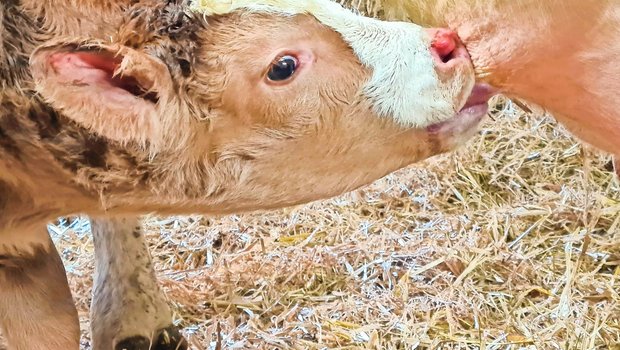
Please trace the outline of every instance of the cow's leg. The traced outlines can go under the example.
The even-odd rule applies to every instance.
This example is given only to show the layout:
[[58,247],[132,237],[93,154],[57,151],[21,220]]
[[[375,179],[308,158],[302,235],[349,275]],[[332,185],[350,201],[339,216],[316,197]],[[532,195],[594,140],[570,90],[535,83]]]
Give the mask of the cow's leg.
[[153,269],[149,252],[143,237],[139,220],[134,217],[129,218],[90,218],[95,247],[95,274],[91,312],[92,344],[93,350],[152,350],[187,349],[187,343],[172,323],[172,313],[163,294],[160,289]]
[[[43,224],[36,233],[30,232],[17,235],[10,233],[3,236],[0,231],[0,327],[8,342],[10,350],[78,350],[80,337],[78,314],[69,288],[63,263]],[[23,246],[23,241],[13,244],[10,240],[12,236],[16,237],[23,236],[38,237],[36,245]],[[8,241],[3,238],[8,237]]]
[[620,178],[620,157],[615,155],[613,157],[612,155],[613,168],[616,175]]

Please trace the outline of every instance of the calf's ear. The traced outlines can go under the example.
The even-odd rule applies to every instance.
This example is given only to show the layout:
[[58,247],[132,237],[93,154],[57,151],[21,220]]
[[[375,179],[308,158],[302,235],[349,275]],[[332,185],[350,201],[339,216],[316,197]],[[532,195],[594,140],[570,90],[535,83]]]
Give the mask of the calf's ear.
[[38,93],[50,104],[64,115],[94,133],[122,143],[135,142],[154,145],[160,139],[161,127],[160,111],[171,96],[173,83],[170,72],[162,61],[143,52],[121,45],[105,45],[97,43],[71,42],[58,42],[39,47],[31,56],[31,69]]

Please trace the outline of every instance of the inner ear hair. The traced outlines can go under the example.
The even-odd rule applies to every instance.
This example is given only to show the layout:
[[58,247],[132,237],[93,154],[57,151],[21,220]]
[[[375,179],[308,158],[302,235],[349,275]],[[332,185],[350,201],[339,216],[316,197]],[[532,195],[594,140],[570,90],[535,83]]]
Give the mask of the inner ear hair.
[[64,42],[48,43],[39,48],[32,54],[31,69],[38,93],[50,104],[61,111],[64,115],[90,131],[105,137],[122,143],[133,142],[155,149],[161,144],[161,121],[158,116],[159,100],[169,101],[173,93],[170,72],[163,62],[144,52],[120,45],[83,44],[78,40]]
[[183,78],[191,76],[196,59],[200,41],[199,32],[205,28],[207,24],[202,16],[189,10],[188,0],[170,0],[162,2],[155,6],[141,7],[139,3],[128,9],[125,22],[121,24],[115,41],[132,48],[143,50],[156,57],[166,64],[172,76]]

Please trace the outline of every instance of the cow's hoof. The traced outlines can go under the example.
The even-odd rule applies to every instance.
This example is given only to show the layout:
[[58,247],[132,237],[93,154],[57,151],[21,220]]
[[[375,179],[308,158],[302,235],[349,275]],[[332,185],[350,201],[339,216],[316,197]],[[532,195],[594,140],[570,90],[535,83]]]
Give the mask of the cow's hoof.
[[186,339],[183,337],[175,326],[170,326],[159,331],[157,336],[152,340],[142,336],[137,336],[126,338],[115,345],[115,350],[188,350],[188,345]]

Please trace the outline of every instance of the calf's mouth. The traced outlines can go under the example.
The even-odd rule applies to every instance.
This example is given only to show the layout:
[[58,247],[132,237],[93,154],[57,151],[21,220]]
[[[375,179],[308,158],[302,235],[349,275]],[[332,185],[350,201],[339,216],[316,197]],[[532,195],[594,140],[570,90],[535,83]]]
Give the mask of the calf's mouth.
[[488,102],[490,98],[497,94],[497,90],[491,86],[485,83],[476,83],[469,94],[469,96],[464,105],[456,114],[453,118],[439,123],[433,124],[427,127],[427,132],[431,134],[439,134],[448,131],[452,131],[453,133],[458,130],[463,131],[467,131],[472,128],[477,126],[487,114],[488,110]]

